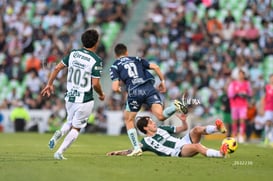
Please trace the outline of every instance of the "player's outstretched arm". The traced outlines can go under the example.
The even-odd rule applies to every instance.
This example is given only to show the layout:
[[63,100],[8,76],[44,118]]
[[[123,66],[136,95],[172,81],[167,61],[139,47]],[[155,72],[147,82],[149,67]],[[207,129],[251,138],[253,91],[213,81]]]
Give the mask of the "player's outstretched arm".
[[161,81],[158,87],[160,92],[163,93],[167,92],[166,91],[166,88],[164,78],[164,76],[160,69],[158,65],[153,63],[150,63],[150,67],[149,68],[155,71]]
[[181,126],[177,126],[176,129],[176,133],[179,133],[187,130],[188,129],[188,125],[186,121],[187,115],[183,114],[179,114],[181,115],[177,115],[181,121],[182,123],[182,125]]
[[126,149],[128,150],[121,150],[108,152],[106,155],[109,156],[125,156],[131,153],[133,151],[130,149]]
[[58,74],[62,69],[66,67],[65,64],[64,65],[61,61],[54,69],[49,78],[48,82],[46,86],[41,92],[42,96],[46,96],[48,97],[52,94],[54,93],[54,88],[53,83],[56,78]]

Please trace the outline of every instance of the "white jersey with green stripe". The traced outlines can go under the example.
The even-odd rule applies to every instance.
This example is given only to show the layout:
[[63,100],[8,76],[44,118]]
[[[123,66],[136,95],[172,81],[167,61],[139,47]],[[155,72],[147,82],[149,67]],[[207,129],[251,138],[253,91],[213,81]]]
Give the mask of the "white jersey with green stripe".
[[149,136],[145,137],[141,140],[142,146],[142,150],[145,151],[150,151],[155,153],[160,156],[171,156],[175,151],[176,146],[181,142],[181,139],[173,136],[171,134],[175,133],[176,127],[172,126],[159,126],[154,136]]
[[74,50],[73,50],[66,56],[62,59],[62,62],[68,67],[67,82],[67,91],[65,96],[65,100],[71,102],[81,103],[86,102],[93,100],[93,94],[92,77],[96,78],[100,78],[101,77],[102,65],[102,61],[100,57],[99,57],[93,52],[83,48],[80,49]]

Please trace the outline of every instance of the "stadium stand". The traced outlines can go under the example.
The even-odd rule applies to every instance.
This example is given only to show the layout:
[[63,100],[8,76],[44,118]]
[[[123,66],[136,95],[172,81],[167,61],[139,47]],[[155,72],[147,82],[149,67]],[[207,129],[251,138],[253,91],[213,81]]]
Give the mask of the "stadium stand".
[[[268,55],[266,46],[270,47],[271,42],[273,21],[272,16],[272,1],[262,0],[253,1],[243,0],[239,3],[235,0],[195,1],[182,1],[168,0],[166,1],[157,1],[157,5],[146,21],[146,25],[140,34],[144,41],[145,46],[140,48],[144,56],[148,58],[152,61],[156,61],[164,69],[168,76],[172,70],[173,78],[167,76],[167,84],[174,89],[178,89],[180,93],[187,91],[189,97],[195,97],[201,100],[202,104],[196,113],[201,116],[212,115],[220,111],[217,105],[217,96],[221,95],[223,91],[224,83],[229,81],[231,77],[230,73],[234,74],[234,70],[240,62],[250,75],[249,77],[256,77],[251,80],[254,86],[261,73],[264,81],[272,71],[272,51]],[[259,87],[254,93],[256,101],[259,101],[263,87]],[[178,94],[171,99],[180,98],[182,94]],[[176,82],[176,86],[171,86],[174,79]],[[224,67],[228,70],[223,71]],[[205,2],[211,2],[209,5]],[[228,74],[223,73],[228,71]]]
[[[105,60],[108,53],[117,36],[125,26],[127,14],[129,9],[133,6],[134,1],[130,0],[117,0],[111,1],[89,0],[65,0],[61,1],[55,0],[41,0],[37,1],[27,0],[22,1],[16,0],[13,1],[1,1],[0,10],[2,15],[0,21],[0,78],[1,82],[0,91],[0,107],[4,109],[10,108],[16,99],[23,99],[26,92],[31,91],[32,103],[38,97],[39,91],[46,81],[50,71],[55,63],[70,49],[80,47],[80,34],[85,28],[92,27],[96,27],[102,35],[102,42],[97,53]],[[34,107],[35,104],[29,105],[29,101],[25,102],[25,106],[31,109],[40,108],[45,108],[47,100],[42,100],[40,107]],[[63,76],[61,74],[56,82],[56,90],[63,90],[62,83]],[[104,7],[107,7],[107,15],[103,21],[100,17],[105,14]],[[12,95],[8,101],[6,96],[12,93]],[[38,77],[32,77],[32,73]],[[57,94],[61,100],[62,96]]]
[[[136,50],[137,54],[159,64],[167,78],[166,82],[169,89],[165,97],[166,102],[179,98],[185,93],[189,97],[200,99],[202,104],[191,110],[201,121],[221,112],[218,98],[223,93],[225,84],[229,82],[240,68],[246,71],[254,91],[253,99],[258,103],[263,93],[264,86],[269,74],[273,73],[273,1],[267,0],[241,0],[239,4],[237,0],[155,0],[145,2],[153,5],[153,9],[149,11],[145,22],[137,22],[135,26],[143,27],[139,32],[139,36],[142,41],[130,48]],[[22,99],[29,90],[26,82],[31,73],[25,72],[30,55],[34,54],[39,58],[42,64],[42,69],[37,73],[42,86],[52,66],[68,49],[79,47],[79,33],[85,28],[90,26],[97,27],[102,33],[102,45],[99,50],[100,56],[108,61],[112,46],[120,34],[132,34],[132,29],[126,27],[134,17],[129,18],[128,14],[137,2],[133,0],[117,0],[109,2],[97,0],[83,0],[79,1],[67,0],[59,1],[55,0],[37,1],[27,0],[23,1],[1,1],[0,10],[3,15],[0,21],[0,107],[7,109],[12,105],[12,100],[6,100],[8,93],[13,92],[12,98],[18,97]],[[123,95],[112,94],[104,107],[110,110],[121,110],[123,103]],[[25,105],[32,108],[38,105],[42,109],[51,109],[50,100],[41,100],[37,104],[29,103],[40,96],[31,93],[32,101],[25,101]],[[56,84],[58,90],[62,92],[64,88],[61,74]],[[62,96],[57,94],[55,98],[62,99]],[[126,39],[121,39],[126,43],[131,42]],[[19,66],[15,65],[19,57]],[[109,7],[115,11],[107,11]]]

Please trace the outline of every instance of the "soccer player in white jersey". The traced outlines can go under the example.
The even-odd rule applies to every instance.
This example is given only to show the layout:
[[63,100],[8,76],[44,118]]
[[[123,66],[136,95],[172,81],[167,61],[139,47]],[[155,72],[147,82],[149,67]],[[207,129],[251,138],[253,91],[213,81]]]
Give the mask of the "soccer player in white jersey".
[[62,60],[55,68],[51,74],[49,78],[48,82],[46,86],[41,92],[42,96],[49,96],[54,93],[54,88],[53,83],[56,77],[61,70],[67,67],[68,68],[67,75],[67,91],[65,95],[66,106],[67,114],[67,122],[63,125],[61,129],[56,131],[52,137],[49,142],[49,148],[52,149],[54,148],[57,142],[62,136],[67,135],[57,151],[54,154],[54,158],[59,160],[66,159],[63,155],[64,151],[76,140],[79,134],[80,129],[85,127],[87,125],[87,121],[93,109],[94,103],[93,92],[93,88],[98,95],[99,99],[103,101],[105,97],[101,87],[100,80],[102,68],[102,60],[95,52],[99,43],[99,36],[98,32],[94,29],[88,29],[82,34],[81,39],[84,48],[73,50],[66,56]]
[[[181,114],[180,118],[183,124],[180,126],[161,126],[157,127],[156,124],[150,117],[146,116],[139,117],[137,121],[137,127],[140,131],[146,135],[141,141],[141,149],[144,151],[150,151],[160,156],[185,157],[190,157],[194,156],[199,153],[207,157],[217,157],[222,158],[226,156],[228,149],[227,144],[221,145],[220,150],[211,149],[206,147],[200,143],[201,137],[203,135],[211,134],[217,132],[225,133],[226,129],[222,121],[218,119],[215,121],[215,125],[201,126],[196,126],[188,133],[182,138],[178,138],[172,135],[172,134],[181,132],[187,130],[186,115]],[[107,155],[125,155],[129,154],[132,150],[122,150],[120,151],[115,151],[107,153]]]

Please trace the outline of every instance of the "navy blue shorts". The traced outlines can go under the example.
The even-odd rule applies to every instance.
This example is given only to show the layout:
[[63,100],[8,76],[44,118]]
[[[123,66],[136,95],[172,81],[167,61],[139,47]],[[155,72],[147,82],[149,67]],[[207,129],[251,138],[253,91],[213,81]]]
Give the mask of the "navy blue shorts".
[[162,101],[158,91],[155,88],[152,83],[148,82],[133,89],[128,91],[128,95],[126,105],[126,110],[132,112],[138,112],[141,108],[142,105],[145,104],[149,106],[150,108],[152,105],[153,104],[162,104]]

